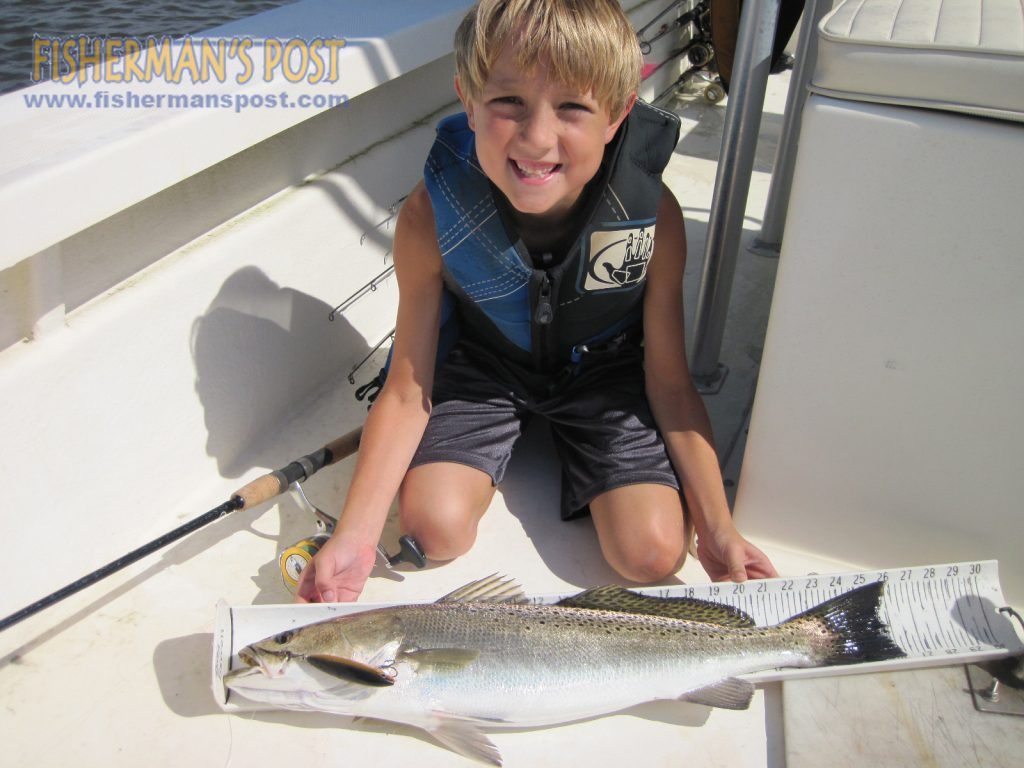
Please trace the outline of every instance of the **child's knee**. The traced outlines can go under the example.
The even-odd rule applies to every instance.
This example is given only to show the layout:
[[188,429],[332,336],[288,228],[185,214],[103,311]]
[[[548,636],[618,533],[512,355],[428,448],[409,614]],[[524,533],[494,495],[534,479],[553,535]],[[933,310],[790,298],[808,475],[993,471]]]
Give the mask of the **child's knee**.
[[678,493],[666,486],[627,486],[609,493],[592,501],[591,508],[604,556],[611,566],[623,577],[636,583],[652,583],[664,580],[678,570],[685,559],[692,533]]
[[644,584],[662,581],[676,572],[682,565],[686,556],[686,548],[681,536],[665,538],[635,539],[630,546],[621,547],[608,557],[610,563],[620,575],[631,581]]
[[602,540],[602,548],[607,559],[617,572],[625,578],[638,583],[652,583],[664,580],[680,569],[687,555],[689,530],[682,517],[660,517],[648,518],[641,523],[642,516],[638,515],[635,527],[618,528],[617,535]]
[[466,553],[475,543],[478,522],[488,507],[493,490],[488,477],[477,470],[443,464],[423,466],[408,473],[399,493],[400,526],[403,532],[413,537],[419,543],[427,558],[434,560],[451,560]]
[[480,512],[450,499],[442,501],[436,497],[427,500],[421,497],[417,499],[403,498],[400,507],[400,526],[403,532],[413,537],[419,543],[427,558],[434,560],[451,560],[468,552],[475,542]]

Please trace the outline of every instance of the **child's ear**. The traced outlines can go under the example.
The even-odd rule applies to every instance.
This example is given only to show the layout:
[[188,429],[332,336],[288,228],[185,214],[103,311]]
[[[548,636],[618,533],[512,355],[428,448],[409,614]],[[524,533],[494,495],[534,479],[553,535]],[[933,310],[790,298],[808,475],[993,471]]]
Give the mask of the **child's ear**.
[[636,93],[632,93],[628,99],[624,108],[620,116],[610,123],[606,132],[605,141],[606,144],[612,140],[617,132],[622,123],[626,118],[635,104],[637,99]]
[[470,129],[475,131],[475,127],[474,112],[472,102],[468,99],[463,90],[459,76],[456,74],[454,81],[455,89],[459,99],[462,103],[467,114]]

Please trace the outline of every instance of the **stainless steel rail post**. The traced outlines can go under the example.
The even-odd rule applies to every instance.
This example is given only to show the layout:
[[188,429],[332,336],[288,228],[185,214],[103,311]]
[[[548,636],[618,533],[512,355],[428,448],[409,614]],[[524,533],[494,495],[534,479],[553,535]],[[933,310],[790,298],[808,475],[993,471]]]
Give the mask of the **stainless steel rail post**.
[[780,251],[799,141],[802,111],[807,98],[807,88],[813,73],[817,58],[818,40],[817,31],[819,22],[832,7],[832,0],[807,0],[805,7],[796,49],[796,59],[791,76],[781,136],[773,167],[772,176],[760,233],[753,243],[752,249],[765,255],[777,255]]
[[722,144],[709,220],[704,262],[696,312],[690,367],[692,376],[703,393],[717,392],[727,371],[718,363],[755,154],[775,32],[779,14],[780,0],[747,0],[741,15]]

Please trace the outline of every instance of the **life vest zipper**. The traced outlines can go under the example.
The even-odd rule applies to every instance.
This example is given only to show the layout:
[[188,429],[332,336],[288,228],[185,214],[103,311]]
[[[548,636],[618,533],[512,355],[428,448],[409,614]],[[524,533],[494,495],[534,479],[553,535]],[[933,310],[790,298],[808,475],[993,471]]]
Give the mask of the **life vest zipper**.
[[540,370],[546,370],[551,364],[553,323],[555,312],[552,300],[552,282],[549,274],[545,271],[538,271],[534,273],[537,279],[535,283],[532,338],[534,361]]
[[534,320],[538,325],[545,326],[550,325],[553,319],[554,313],[551,301],[551,285],[549,277],[547,273],[543,273],[538,288],[538,296],[536,309],[534,315]]

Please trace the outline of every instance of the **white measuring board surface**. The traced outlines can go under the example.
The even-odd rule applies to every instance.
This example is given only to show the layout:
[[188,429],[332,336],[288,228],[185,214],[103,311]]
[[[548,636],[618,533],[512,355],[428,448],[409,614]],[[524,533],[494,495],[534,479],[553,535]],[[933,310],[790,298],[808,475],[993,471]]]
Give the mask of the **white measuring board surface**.
[[839,573],[733,583],[722,583],[637,591],[660,596],[686,596],[728,604],[748,613],[759,626],[774,625],[850,590],[871,582],[886,582],[879,614],[897,645],[905,651],[907,657],[882,662],[802,669],[782,669],[745,676],[756,682],[860,673],[868,671],[963,664],[1024,653],[1024,645],[1010,615],[999,610],[1006,606],[998,578],[997,561],[980,561],[926,566]]
[[[1005,606],[995,560],[962,563],[748,581],[636,589],[639,593],[663,597],[691,597],[734,606],[750,615],[759,626],[775,625],[841,594],[871,582],[882,581],[886,584],[879,613],[895,642],[907,653],[906,657],[887,661],[802,669],[780,669],[743,676],[756,683],[807,677],[818,677],[933,666],[959,665],[1024,653],[1024,646],[1010,616],[999,611]],[[335,604],[219,606],[214,629],[213,689],[222,708],[233,711],[271,708],[229,694],[223,684],[223,675],[240,663],[236,653],[247,645],[282,631],[342,615],[396,604],[343,603]],[[554,603],[570,593],[534,597],[536,603]]]

